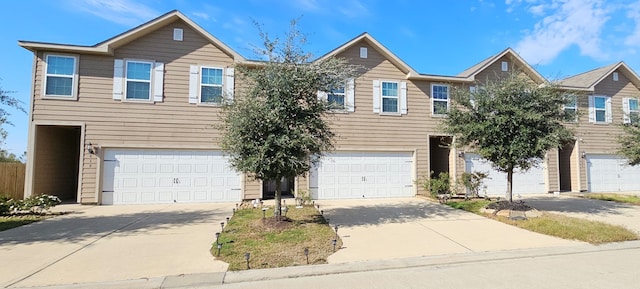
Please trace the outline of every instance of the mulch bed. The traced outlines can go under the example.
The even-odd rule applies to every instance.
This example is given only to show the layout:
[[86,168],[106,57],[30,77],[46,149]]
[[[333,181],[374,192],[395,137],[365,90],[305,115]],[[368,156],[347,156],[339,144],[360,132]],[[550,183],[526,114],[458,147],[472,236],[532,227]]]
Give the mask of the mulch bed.
[[487,208],[488,209],[494,210],[495,212],[504,210],[519,211],[528,211],[533,209],[533,208],[527,205],[522,201],[517,201],[511,202],[504,200],[506,201],[499,201],[488,205]]

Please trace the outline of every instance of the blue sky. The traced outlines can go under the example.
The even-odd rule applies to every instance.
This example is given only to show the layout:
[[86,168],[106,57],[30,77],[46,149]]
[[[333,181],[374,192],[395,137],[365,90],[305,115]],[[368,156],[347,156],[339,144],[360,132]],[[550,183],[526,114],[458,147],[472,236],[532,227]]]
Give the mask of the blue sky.
[[[457,1],[417,0],[376,1],[354,0],[239,0],[231,1],[199,0],[23,0],[19,1],[0,1],[0,26],[2,30],[0,40],[0,86],[25,103],[28,109],[33,54],[17,45],[17,40],[23,40],[86,45],[93,45],[172,10],[179,10],[245,57],[253,58],[251,44],[260,44],[253,21],[263,24],[264,30],[275,36],[287,31],[290,20],[300,17],[300,29],[308,34],[309,44],[306,49],[318,57],[364,32],[368,32],[379,41],[420,73],[454,75],[482,60],[511,46],[543,75],[551,79],[562,78],[623,60],[635,70],[640,71],[640,0],[504,0],[500,1],[478,0]],[[9,134],[5,147],[20,156],[26,149],[27,139],[28,115],[11,110],[13,126],[5,126]]]

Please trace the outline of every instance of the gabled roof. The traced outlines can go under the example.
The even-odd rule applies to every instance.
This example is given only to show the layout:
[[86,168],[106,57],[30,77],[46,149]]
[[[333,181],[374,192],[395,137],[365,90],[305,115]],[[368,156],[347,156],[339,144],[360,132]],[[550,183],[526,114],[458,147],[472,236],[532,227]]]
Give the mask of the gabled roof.
[[573,76],[564,79],[559,81],[558,84],[561,88],[591,91],[595,91],[595,86],[615,71],[619,70],[624,73],[627,77],[636,87],[640,88],[640,79],[636,73],[623,62],[620,62],[598,68]]
[[507,48],[501,52],[483,60],[460,73],[456,76],[459,77],[470,78],[475,80],[476,75],[477,75],[486,69],[500,59],[505,56],[507,56],[516,61],[523,67],[525,73],[535,81],[539,84],[546,82],[546,79],[541,75],[530,65],[517,53],[511,48]]
[[177,20],[182,20],[195,31],[225,53],[239,61],[243,61],[244,57],[239,54],[198,25],[179,11],[174,10],[136,27],[107,40],[92,46],[86,46],[39,42],[23,41],[18,41],[19,45],[31,51],[43,50],[64,52],[77,53],[84,53],[113,55],[114,49],[118,48],[156,30],[168,24]]

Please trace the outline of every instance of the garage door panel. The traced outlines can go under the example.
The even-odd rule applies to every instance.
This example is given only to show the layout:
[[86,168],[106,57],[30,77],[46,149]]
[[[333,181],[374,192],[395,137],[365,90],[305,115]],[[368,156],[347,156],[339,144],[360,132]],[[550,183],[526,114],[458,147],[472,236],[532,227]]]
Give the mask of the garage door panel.
[[[412,178],[413,172],[412,159],[412,152],[339,152],[324,156],[310,174],[310,187],[312,198],[319,199],[359,198],[370,197],[414,196]],[[410,189],[403,189],[408,185]]]
[[[492,167],[491,163],[479,157],[479,155],[467,153],[465,156],[465,172],[482,172],[487,173],[487,177],[483,182],[484,186],[486,186],[486,193],[490,195],[504,195],[507,191],[507,174],[499,171]],[[545,169],[543,165],[538,165],[525,172],[523,172],[516,170],[513,176],[513,186],[512,190],[514,194],[545,193],[546,191],[545,174]]]
[[229,166],[221,152],[190,150],[145,150],[141,149],[123,150],[106,149],[105,154],[105,159],[103,183],[103,204],[163,203],[182,202],[240,201],[241,176]]
[[587,169],[588,190],[591,192],[606,192],[629,191],[636,191],[640,190],[640,183],[638,179],[640,176],[640,166],[628,166],[625,158],[617,155],[586,155]]

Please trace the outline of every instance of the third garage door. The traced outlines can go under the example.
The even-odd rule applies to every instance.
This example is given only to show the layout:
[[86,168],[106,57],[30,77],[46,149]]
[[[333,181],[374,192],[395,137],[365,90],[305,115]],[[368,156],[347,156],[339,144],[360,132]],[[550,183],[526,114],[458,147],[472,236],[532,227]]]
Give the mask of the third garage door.
[[[485,192],[489,195],[498,195],[502,196],[506,194],[507,188],[507,174],[496,170],[492,168],[491,163],[479,157],[479,155],[467,153],[465,156],[465,172],[483,172],[488,173],[488,178],[483,181],[487,188]],[[515,171],[513,177],[513,194],[542,193],[546,193],[545,176],[545,170],[542,165],[535,167],[533,167],[526,172],[522,173]],[[484,190],[481,190],[480,194],[484,194]]]
[[413,152],[338,152],[324,156],[316,168],[312,169],[310,175],[310,186],[312,199],[333,199],[403,197],[414,196],[413,173]]
[[640,191],[640,183],[638,180],[640,177],[640,166],[627,166],[625,158],[615,155],[586,155],[587,167],[587,176],[589,192],[606,192],[629,191]]

